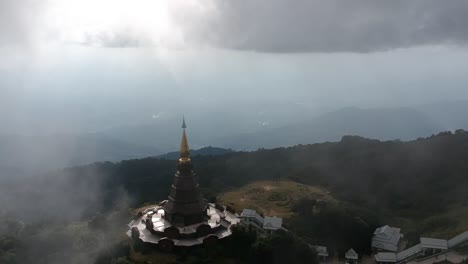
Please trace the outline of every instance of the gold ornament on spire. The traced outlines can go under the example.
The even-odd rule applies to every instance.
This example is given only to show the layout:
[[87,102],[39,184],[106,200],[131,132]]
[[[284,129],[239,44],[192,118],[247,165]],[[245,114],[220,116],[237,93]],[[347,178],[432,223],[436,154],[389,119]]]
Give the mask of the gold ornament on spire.
[[184,163],[192,161],[190,159],[190,152],[187,138],[185,129],[186,129],[185,119],[183,116],[183,122],[182,124],[183,132],[180,147],[180,156],[179,161]]

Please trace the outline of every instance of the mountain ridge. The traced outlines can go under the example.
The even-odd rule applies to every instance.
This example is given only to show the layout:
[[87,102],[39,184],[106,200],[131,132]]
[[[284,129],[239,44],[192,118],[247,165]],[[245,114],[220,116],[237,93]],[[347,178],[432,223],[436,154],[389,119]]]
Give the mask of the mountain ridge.
[[[234,152],[232,149],[227,149],[210,146],[202,148],[193,150],[191,148],[190,153],[191,157],[202,156],[213,156],[222,155]],[[175,151],[173,152],[169,152],[165,154],[157,156],[156,157],[156,158],[172,160],[176,160],[180,157],[180,153],[179,151]]]

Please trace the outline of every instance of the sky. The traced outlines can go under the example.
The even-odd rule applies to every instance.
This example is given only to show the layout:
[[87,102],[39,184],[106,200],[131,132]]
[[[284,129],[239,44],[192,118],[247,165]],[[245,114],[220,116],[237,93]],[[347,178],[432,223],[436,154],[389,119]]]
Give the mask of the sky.
[[[278,130],[273,129],[289,124],[297,124],[326,112],[348,107],[374,108],[415,106],[429,103],[468,100],[468,0],[0,0],[0,182],[11,177],[29,176],[59,168],[99,161],[139,158],[176,150],[180,141],[182,115],[186,116],[190,147],[198,148],[222,141],[249,144],[268,134],[250,136],[256,131],[281,131],[297,129],[294,125]],[[62,176],[60,181],[38,185],[27,178],[19,188],[11,188],[9,184],[0,184],[0,208],[24,212],[46,211],[53,215],[72,217],[82,214],[92,200],[99,198],[99,181],[78,186]],[[74,135],[101,132],[135,144],[148,143],[142,153],[122,143],[91,136],[80,138]],[[73,215],[63,214],[70,205],[74,206]],[[236,150],[251,150],[261,146],[253,145]],[[99,179],[93,170],[88,178]],[[308,144],[313,141],[295,142],[285,141]],[[75,195],[67,195],[72,188]],[[462,115],[458,120],[467,121]]]
[[[468,99],[467,79],[468,2],[461,0],[442,1],[434,0],[360,0],[350,1],[328,0],[254,0],[250,1],[204,0],[1,0],[0,5],[0,121],[0,133],[75,133],[98,131],[114,127],[146,123],[162,118],[179,117],[183,114],[197,112],[209,119],[216,115],[238,113],[237,118],[259,116],[264,112],[295,110],[314,114],[343,107],[385,107],[408,106],[432,102]],[[259,118],[259,125],[268,125],[270,121]],[[285,122],[295,118],[284,117]]]

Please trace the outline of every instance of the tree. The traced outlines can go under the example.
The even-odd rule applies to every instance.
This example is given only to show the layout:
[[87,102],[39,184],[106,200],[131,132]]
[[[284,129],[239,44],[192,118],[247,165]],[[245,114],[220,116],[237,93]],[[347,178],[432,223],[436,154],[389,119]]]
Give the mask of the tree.
[[289,232],[281,231],[276,231],[273,235],[260,237],[254,244],[252,248],[252,258],[250,259],[250,263],[266,263],[270,264],[283,263],[295,264],[310,263],[314,264],[318,262],[318,256],[315,250],[301,239]]

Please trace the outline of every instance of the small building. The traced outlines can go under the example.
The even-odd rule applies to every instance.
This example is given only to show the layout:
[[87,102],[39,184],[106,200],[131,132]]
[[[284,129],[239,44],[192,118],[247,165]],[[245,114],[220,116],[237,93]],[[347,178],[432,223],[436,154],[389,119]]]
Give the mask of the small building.
[[423,254],[427,256],[441,253],[447,250],[448,248],[448,241],[443,239],[428,238],[422,237],[421,236],[420,241],[421,247]]
[[400,263],[403,261],[407,261],[412,259],[422,254],[422,249],[420,244],[418,244],[414,246],[397,253],[389,252],[379,252],[376,254],[374,256],[376,263],[381,264]]
[[379,252],[374,256],[375,258],[376,263],[383,264],[387,264],[396,263],[397,261],[397,257],[395,253],[389,252]]
[[387,225],[376,229],[374,232],[371,245],[373,250],[380,251],[393,252],[397,252],[402,238],[404,236],[400,232],[400,228],[391,227]]
[[380,264],[399,263],[407,262],[413,259],[420,257],[428,257],[439,254],[448,250],[448,244],[447,240],[438,239],[430,238],[423,238],[424,237],[420,238],[420,242],[421,243],[397,253],[389,252],[379,252],[374,256],[376,262]]
[[249,209],[243,209],[242,214],[241,212],[240,218],[243,223],[251,224],[258,228],[263,228],[264,218],[258,214],[255,210]]
[[396,253],[396,258],[398,263],[399,262],[409,260],[421,255],[422,249],[420,244],[417,244],[400,252]]
[[264,216],[263,228],[266,232],[271,234],[277,230],[282,228],[282,218],[280,218],[275,216],[271,217],[267,216],[265,218]]
[[264,232],[268,233],[270,234],[279,229],[285,230],[282,226],[282,218],[281,218],[274,216],[273,217],[267,216],[263,217],[256,212],[255,210],[249,209],[244,209],[239,217],[241,219],[241,223],[253,226],[254,227],[258,230]]
[[354,249],[350,248],[345,254],[345,264],[357,264],[358,262],[358,257],[359,257],[357,253]]
[[318,255],[320,263],[321,262],[326,262],[329,256],[329,254],[327,248],[328,247],[322,246],[311,246],[314,247]]
[[468,244],[468,231],[456,236],[449,240],[430,238],[420,237],[420,243],[404,250],[396,253],[390,252],[379,252],[376,254],[374,256],[376,263],[380,264],[403,263],[413,260],[416,258],[427,258],[432,256],[441,254],[450,250],[458,246]]

